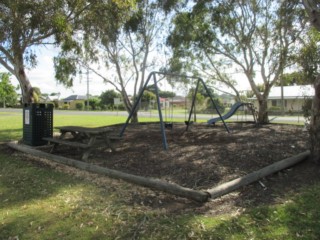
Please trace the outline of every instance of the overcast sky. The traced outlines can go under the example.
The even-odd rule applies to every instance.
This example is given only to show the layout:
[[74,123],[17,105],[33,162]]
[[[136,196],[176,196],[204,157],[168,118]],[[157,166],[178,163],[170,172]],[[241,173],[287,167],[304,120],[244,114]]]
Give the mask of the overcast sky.
[[[67,89],[61,84],[58,84],[54,77],[53,58],[57,53],[58,49],[48,48],[43,48],[37,51],[37,55],[38,65],[34,68],[30,70],[26,70],[27,75],[30,81],[32,86],[40,88],[41,92],[50,94],[53,93],[61,93],[60,98],[64,98],[74,94],[81,95],[87,95],[87,79],[85,74],[82,78],[78,77],[74,83],[74,87]],[[109,86],[108,86],[100,79],[91,74],[89,77],[89,91],[90,95],[100,95],[102,92],[107,90]],[[19,85],[19,84],[15,77],[11,77],[11,83],[15,86]],[[7,72],[1,65],[0,70],[2,72]]]
[[[86,75],[77,77],[72,88],[66,89],[62,84],[58,84],[54,77],[53,57],[58,54],[58,49],[44,47],[37,51],[38,65],[34,68],[26,71],[27,75],[30,80],[32,86],[40,88],[41,92],[49,94],[54,93],[60,93],[60,100],[74,94],[79,95],[87,95],[87,79]],[[98,77],[93,74],[89,74],[89,91],[90,95],[99,95],[103,92],[111,88],[111,86],[103,83],[102,79]],[[249,89],[247,79],[243,79],[241,84],[239,84],[238,89],[240,90]],[[11,77],[11,83],[15,86],[19,85],[15,77]],[[1,65],[0,70],[2,72],[7,72]],[[223,89],[224,91],[227,89]]]

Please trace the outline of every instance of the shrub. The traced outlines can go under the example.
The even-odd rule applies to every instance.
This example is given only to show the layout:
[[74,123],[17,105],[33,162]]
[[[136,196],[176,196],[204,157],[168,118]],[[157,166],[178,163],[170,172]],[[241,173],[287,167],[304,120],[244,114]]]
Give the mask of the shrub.
[[77,102],[76,105],[75,105],[77,110],[83,110],[84,108],[84,103],[82,102]]

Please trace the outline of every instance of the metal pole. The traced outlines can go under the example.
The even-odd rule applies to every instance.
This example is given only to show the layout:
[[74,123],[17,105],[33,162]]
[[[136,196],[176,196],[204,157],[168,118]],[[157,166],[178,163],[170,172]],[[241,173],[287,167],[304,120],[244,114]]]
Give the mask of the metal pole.
[[284,115],[285,115],[285,108],[284,103],[285,105],[284,98],[284,92],[283,79],[283,75],[282,73],[280,78],[281,88],[281,114]]
[[198,90],[200,80],[198,79],[195,91],[193,97],[190,111],[187,124],[186,125],[186,130],[187,132],[190,124],[190,122],[192,113],[195,105],[196,97]]
[[155,89],[157,102],[158,106],[158,110],[160,122],[160,126],[162,137],[163,147],[166,151],[168,148],[168,146],[165,132],[165,128],[164,124],[163,119],[160,100],[158,88],[155,73],[153,74]]
[[200,78],[199,77],[199,81],[201,81],[210,98],[212,103],[220,118],[224,125],[224,126],[228,133],[230,133],[230,131],[223,118],[214,101],[210,91],[209,90],[206,85],[204,81]]
[[132,118],[133,114],[136,110],[142,97],[143,93],[146,88],[147,84],[148,84],[153,73],[150,73],[143,87],[134,104],[131,111],[130,112],[128,117],[120,132],[119,136],[122,137],[126,128],[129,123],[130,119]]
[[87,78],[87,102],[86,106],[87,112],[89,109],[89,70],[87,67],[87,74],[86,72]]

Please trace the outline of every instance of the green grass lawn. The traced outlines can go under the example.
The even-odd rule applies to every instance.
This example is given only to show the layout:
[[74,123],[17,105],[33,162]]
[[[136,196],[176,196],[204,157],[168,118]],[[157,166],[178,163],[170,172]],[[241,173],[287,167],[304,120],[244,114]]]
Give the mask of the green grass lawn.
[[[249,207],[242,213],[235,215],[227,215],[211,216],[206,213],[199,213],[191,208],[185,212],[181,211],[173,212],[164,210],[167,208],[155,208],[131,201],[135,195],[148,196],[152,191],[120,181],[104,178],[99,181],[93,175],[74,171],[70,168],[62,168],[56,164],[48,164],[44,161],[32,160],[21,154],[15,154],[1,146],[0,159],[0,239],[48,239],[215,239],[320,239],[320,183],[316,181],[312,184],[302,189],[295,189],[294,193],[286,194],[281,204],[273,204],[256,207]],[[0,117],[0,141],[18,140],[21,136],[22,126],[21,115],[11,116],[3,114]],[[82,116],[77,119],[76,125],[99,126],[115,123],[124,119],[102,116],[86,117]],[[55,126],[66,125],[74,125],[74,116],[55,116]]]
[[[55,127],[64,126],[78,126],[95,127],[111,125],[115,124],[124,123],[127,118],[123,116],[109,116],[93,115],[89,116],[85,115],[60,115],[56,114],[53,119],[54,119],[53,127],[54,125],[54,131],[58,131]],[[23,125],[22,120],[22,114],[16,113],[3,113],[3,111],[0,115],[0,122],[1,120],[0,129],[0,141],[7,141],[21,139],[22,137],[22,129]],[[144,121],[148,122],[153,121],[159,121],[158,118],[140,118],[140,121]]]
[[27,161],[23,157],[0,154],[0,239],[6,239],[17,236],[21,239],[320,239],[320,211],[319,207],[320,191],[320,184],[313,185],[293,196],[287,196],[287,202],[283,204],[258,207],[247,210],[237,217],[226,215],[211,217],[202,214],[172,213],[161,210],[130,203],[128,195],[133,193],[132,185],[108,179],[104,187],[96,185],[89,180],[52,169],[43,164]]

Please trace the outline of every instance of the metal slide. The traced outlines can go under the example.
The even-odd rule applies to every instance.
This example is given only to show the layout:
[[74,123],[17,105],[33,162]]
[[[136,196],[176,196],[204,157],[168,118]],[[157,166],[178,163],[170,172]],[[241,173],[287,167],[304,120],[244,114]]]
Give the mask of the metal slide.
[[215,124],[217,122],[223,120],[221,119],[225,120],[231,117],[238,109],[240,107],[246,104],[242,102],[238,102],[234,104],[231,108],[229,112],[224,115],[220,118],[220,117],[213,118],[207,121],[208,124]]

